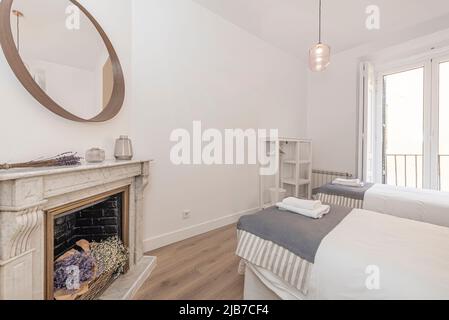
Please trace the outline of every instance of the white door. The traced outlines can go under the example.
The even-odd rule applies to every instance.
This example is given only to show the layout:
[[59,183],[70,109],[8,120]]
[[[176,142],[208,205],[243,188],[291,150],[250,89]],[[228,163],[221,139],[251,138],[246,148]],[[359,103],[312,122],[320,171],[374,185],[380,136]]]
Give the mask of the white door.
[[382,131],[382,182],[391,185],[421,188],[425,185],[424,178],[424,162],[427,157],[425,153],[425,75],[425,66],[423,65],[409,69],[381,75],[382,89],[382,117],[381,121]]
[[375,174],[374,181],[399,186],[435,189],[449,192],[449,55],[424,59],[419,62],[398,68],[391,68],[378,73],[376,88],[377,93],[376,106],[368,115],[370,123],[374,123],[375,130],[368,141],[374,141],[374,152],[372,170]]
[[432,60],[433,84],[432,103],[433,101],[432,116],[432,143],[433,147],[431,152],[433,161],[432,184],[432,188],[449,192],[449,56],[437,58]]

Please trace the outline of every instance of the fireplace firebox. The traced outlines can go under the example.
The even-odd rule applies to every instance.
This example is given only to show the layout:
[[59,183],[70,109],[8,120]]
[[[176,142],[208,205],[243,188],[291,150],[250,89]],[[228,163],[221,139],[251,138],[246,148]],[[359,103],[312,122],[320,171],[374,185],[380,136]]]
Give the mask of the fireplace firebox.
[[[105,193],[47,211],[46,262],[46,297],[51,300],[56,299],[60,300],[93,299],[100,295],[114,280],[118,274],[126,272],[129,260],[128,247],[128,188],[123,188]],[[121,257],[120,266],[112,264],[109,260],[111,254],[115,257]]]
[[122,194],[116,194],[86,208],[73,211],[56,217],[54,223],[54,257],[58,258],[69,250],[73,249],[77,242],[84,239],[90,242],[100,242],[115,236],[122,239],[122,229],[121,225],[122,207]]

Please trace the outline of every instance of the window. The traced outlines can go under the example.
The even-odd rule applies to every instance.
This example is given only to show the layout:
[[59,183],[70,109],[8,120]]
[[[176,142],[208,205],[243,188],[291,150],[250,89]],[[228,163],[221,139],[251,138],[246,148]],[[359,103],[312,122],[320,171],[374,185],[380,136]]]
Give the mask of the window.
[[382,182],[388,184],[400,186],[422,187],[423,167],[424,99],[424,67],[419,68],[383,76],[383,112],[384,116],[383,137],[383,152],[382,156],[383,166]]
[[449,191],[449,62],[441,62],[438,66],[439,70],[438,74],[439,86],[439,95],[438,99],[439,105],[438,115],[439,121],[439,131],[438,170],[438,189],[445,191]]
[[[365,180],[372,182],[401,186],[436,189],[449,192],[449,56],[420,58],[411,64],[404,64],[399,67],[374,67],[366,63],[363,69],[362,93],[363,99],[361,113],[363,117],[360,142],[361,154],[361,172]],[[370,67],[372,72],[366,72]]]

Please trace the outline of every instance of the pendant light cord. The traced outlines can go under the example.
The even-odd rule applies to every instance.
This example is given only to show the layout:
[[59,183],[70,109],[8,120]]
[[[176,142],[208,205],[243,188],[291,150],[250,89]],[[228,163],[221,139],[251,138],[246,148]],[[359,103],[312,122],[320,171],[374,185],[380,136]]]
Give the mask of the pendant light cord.
[[17,18],[16,22],[17,36],[16,35],[17,41],[17,48],[19,54],[20,52],[20,31],[19,27],[20,29],[19,15],[17,15],[16,18]]
[[322,36],[322,0],[319,0],[319,44],[321,44]]

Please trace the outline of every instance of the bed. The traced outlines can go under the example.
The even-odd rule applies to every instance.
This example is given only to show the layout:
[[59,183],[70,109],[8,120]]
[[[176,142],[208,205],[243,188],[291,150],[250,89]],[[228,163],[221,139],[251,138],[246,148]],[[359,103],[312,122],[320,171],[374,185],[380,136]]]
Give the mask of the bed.
[[238,245],[236,253],[243,261],[267,270],[284,280],[288,285],[296,289],[305,297],[308,293],[308,281],[317,250],[323,238],[351,212],[350,208],[333,206],[330,213],[318,220],[280,210],[275,207],[268,208],[256,214],[244,216],[240,219],[237,227],[238,231]]
[[[332,206],[331,212],[322,219],[316,220],[273,208],[269,208],[253,215],[242,217],[238,224],[238,247],[236,253],[242,260],[241,270],[245,270],[245,299],[449,299],[449,228],[360,209],[353,209],[341,206]],[[367,283],[370,273],[380,269],[380,288],[368,288]]]
[[324,185],[313,190],[313,195],[314,199],[319,200],[324,203],[329,204],[333,204],[353,208],[363,208],[365,196],[368,191],[375,185],[367,182],[363,187],[353,187],[338,185],[329,183]]
[[403,218],[435,224],[441,226],[449,227],[449,193],[432,190],[419,189],[406,187],[399,187],[381,184],[372,184],[368,183],[361,187],[349,187],[337,185],[330,183],[318,188],[314,189],[314,198],[321,201],[326,204],[337,205],[353,208],[357,208],[391,215]]

